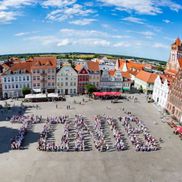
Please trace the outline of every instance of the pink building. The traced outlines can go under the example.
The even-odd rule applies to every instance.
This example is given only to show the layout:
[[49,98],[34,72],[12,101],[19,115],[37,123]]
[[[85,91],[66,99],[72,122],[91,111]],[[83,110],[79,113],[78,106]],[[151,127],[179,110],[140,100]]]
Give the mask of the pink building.
[[32,77],[32,90],[36,92],[40,92],[45,93],[55,92],[56,82],[56,58],[54,57],[33,57],[35,58],[28,60],[31,61],[32,61],[31,71]]

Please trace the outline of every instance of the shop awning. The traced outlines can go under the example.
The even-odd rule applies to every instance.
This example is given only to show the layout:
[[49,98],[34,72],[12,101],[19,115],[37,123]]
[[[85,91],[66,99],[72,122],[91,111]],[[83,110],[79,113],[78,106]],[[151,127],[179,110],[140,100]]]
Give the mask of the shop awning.
[[96,96],[119,96],[123,93],[119,92],[93,92],[93,95]]

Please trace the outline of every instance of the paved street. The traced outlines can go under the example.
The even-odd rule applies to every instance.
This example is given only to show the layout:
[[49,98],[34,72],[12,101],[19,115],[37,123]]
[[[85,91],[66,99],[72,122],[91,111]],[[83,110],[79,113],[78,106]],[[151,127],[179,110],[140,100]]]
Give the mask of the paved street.
[[[164,141],[161,145],[161,150],[154,152],[136,152],[126,135],[126,137],[130,147],[129,150],[119,152],[115,151],[111,152],[99,152],[94,149],[87,152],[41,152],[36,149],[38,145],[37,141],[43,128],[43,124],[36,124],[26,136],[24,146],[27,147],[23,150],[17,151],[10,150],[9,139],[15,135],[22,124],[12,124],[8,121],[5,121],[7,114],[12,115],[11,110],[5,113],[1,113],[0,122],[0,170],[1,182],[56,182],[60,181],[67,182],[137,182],[169,182],[173,181],[177,182],[181,182],[181,164],[182,158],[181,154],[182,148],[182,144],[178,137],[172,133],[172,129],[165,123],[162,123],[160,117],[160,113],[154,105],[146,102],[144,95],[135,95],[139,98],[139,102],[135,103],[132,101],[122,100],[122,103],[117,103],[113,104],[109,101],[90,100],[84,97],[85,103],[82,102],[83,97],[68,97],[66,102],[32,103],[23,103],[27,106],[39,104],[40,109],[32,108],[27,109],[24,114],[28,115],[32,114],[41,115],[44,117],[51,116],[68,115],[72,117],[76,114],[83,114],[91,123],[95,115],[101,114],[101,115],[105,114],[116,118],[124,115],[122,108],[124,107],[126,111],[130,111],[144,121],[144,122],[154,136],[158,139],[161,137]],[[62,130],[61,126],[57,126],[54,134],[57,144],[60,140]],[[20,101],[7,102],[13,105],[20,105]],[[66,105],[71,105],[71,110],[66,109]],[[4,105],[4,101],[0,101],[0,104]],[[78,104],[73,104],[75,100]]]

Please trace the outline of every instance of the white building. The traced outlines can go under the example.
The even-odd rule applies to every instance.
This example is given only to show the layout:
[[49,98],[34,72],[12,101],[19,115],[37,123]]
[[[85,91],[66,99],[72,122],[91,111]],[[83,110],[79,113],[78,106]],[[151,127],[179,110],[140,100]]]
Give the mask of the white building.
[[165,109],[167,105],[167,101],[169,90],[169,84],[168,80],[164,77],[162,79],[162,76],[157,76],[157,77],[154,83],[153,93],[152,97],[155,103],[156,103],[161,107],[164,109],[164,107]]
[[157,74],[151,73],[141,70],[136,76],[134,82],[134,87],[138,89],[142,88],[145,93],[152,93],[153,91],[154,82],[157,77]]
[[77,94],[78,79],[78,75],[76,71],[69,65],[71,64],[66,64],[58,71],[57,76],[57,91],[58,93],[68,95]]
[[20,97],[24,96],[23,95],[22,92],[22,88],[26,87],[31,88],[31,82],[30,65],[32,63],[28,62],[22,62],[20,63],[16,63],[11,66],[8,70],[3,73],[1,78],[2,86],[3,98]]
[[109,70],[104,70],[101,76],[100,87],[101,90],[104,91],[122,91],[123,85],[123,78],[120,70],[113,70],[107,71]]

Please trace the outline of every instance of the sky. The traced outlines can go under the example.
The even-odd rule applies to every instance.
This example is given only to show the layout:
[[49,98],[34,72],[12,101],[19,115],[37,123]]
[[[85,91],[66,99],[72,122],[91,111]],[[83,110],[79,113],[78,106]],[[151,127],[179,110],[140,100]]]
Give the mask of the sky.
[[178,36],[182,38],[182,0],[0,0],[0,54],[29,53],[60,52],[82,52],[103,53],[143,57],[157,59],[167,61],[169,57],[170,50],[170,46]]

